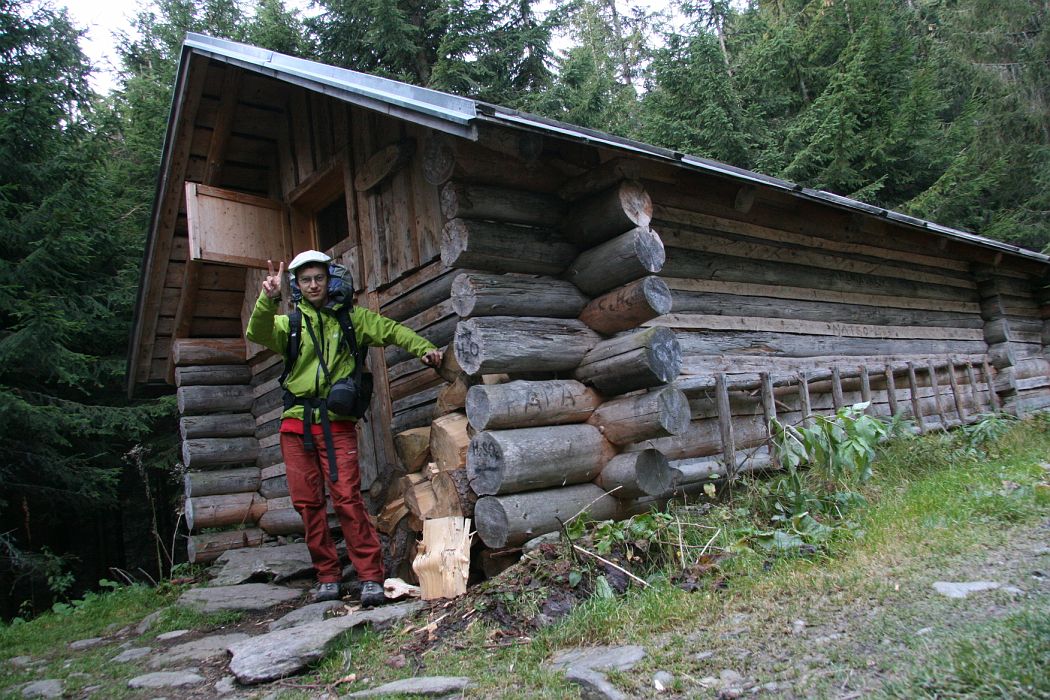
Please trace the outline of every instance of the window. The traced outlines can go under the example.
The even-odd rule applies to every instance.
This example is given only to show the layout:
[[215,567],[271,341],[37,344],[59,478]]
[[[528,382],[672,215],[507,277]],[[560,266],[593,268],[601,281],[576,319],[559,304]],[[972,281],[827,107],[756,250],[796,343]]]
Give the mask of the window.
[[322,251],[329,250],[349,236],[349,229],[345,194],[340,196],[316,212],[315,217],[315,229],[317,241],[317,248]]

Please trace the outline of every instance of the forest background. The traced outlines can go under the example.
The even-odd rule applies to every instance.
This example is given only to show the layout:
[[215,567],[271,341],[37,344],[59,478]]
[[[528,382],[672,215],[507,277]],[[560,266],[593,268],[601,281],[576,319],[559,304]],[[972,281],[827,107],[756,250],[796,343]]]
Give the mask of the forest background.
[[117,88],[103,96],[90,89],[91,65],[82,50],[83,32],[49,2],[0,1],[0,616],[26,615],[88,589],[118,570],[141,580],[168,574],[184,546],[175,530],[180,486],[173,404],[169,396],[126,400],[123,389],[126,351],[145,238],[182,39],[187,31],[201,32],[488,101],[725,162],[1041,251],[1050,246],[1050,41],[1048,0],[673,0],[662,12],[621,0],[317,0],[307,18],[276,0],[142,0],[130,35],[117,36]]

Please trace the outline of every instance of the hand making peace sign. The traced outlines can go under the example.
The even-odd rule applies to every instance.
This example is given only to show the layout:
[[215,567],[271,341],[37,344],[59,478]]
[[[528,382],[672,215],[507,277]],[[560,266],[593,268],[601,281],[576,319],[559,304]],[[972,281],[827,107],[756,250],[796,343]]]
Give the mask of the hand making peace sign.
[[272,262],[272,260],[267,260],[269,274],[262,282],[262,291],[270,298],[275,300],[280,298],[282,281],[284,274],[284,261],[280,262],[279,270],[275,273]]

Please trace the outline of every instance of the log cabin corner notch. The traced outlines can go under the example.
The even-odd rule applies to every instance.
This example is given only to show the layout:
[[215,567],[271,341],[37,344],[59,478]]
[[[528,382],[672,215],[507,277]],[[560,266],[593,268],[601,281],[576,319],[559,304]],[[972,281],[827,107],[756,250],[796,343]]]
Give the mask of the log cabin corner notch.
[[[372,420],[361,428],[363,486],[402,561],[419,518],[435,517],[450,499],[471,510],[488,547],[517,542],[598,491],[616,490],[600,507],[615,517],[642,507],[671,481],[678,490],[718,474],[763,466],[740,461],[739,452],[762,441],[769,416],[824,410],[864,398],[880,413],[904,411],[924,429],[957,424],[1000,404],[1018,413],[1050,405],[1047,256],[738,168],[487,104],[192,33],[184,44],[144,258],[128,363],[128,391],[178,389],[188,505],[194,528],[242,528],[190,537],[196,560],[302,528],[288,500],[277,440],[280,359],[242,339],[266,259],[285,259],[307,246],[326,250],[353,270],[359,302],[404,322],[439,345],[453,343],[451,384],[397,350],[371,350],[370,363],[378,378]],[[425,429],[441,465],[428,474],[419,450],[400,460],[392,436]],[[591,445],[571,474],[550,475],[547,465],[558,462],[557,434]],[[527,464],[516,460],[524,445],[543,457]]]

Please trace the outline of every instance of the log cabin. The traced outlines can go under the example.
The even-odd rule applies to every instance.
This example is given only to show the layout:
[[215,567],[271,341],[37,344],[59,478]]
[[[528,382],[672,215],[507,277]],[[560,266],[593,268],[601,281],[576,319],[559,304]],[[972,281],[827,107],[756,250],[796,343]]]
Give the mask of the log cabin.
[[210,562],[227,549],[254,546],[303,530],[291,506],[278,443],[281,358],[243,339],[267,260],[287,260],[303,248],[323,249],[352,269],[358,302],[400,321],[449,351],[439,372],[394,348],[369,350],[377,387],[368,420],[360,424],[362,489],[388,546],[390,571],[404,575],[423,520],[455,514],[473,518],[488,556],[551,530],[586,507],[594,518],[623,518],[705,482],[771,466],[766,444],[770,417],[790,422],[865,400],[876,416],[902,415],[923,432],[958,426],[992,410],[1022,414],[1050,406],[1048,256],[739,168],[485,103],[192,33],[183,47],[143,264],[128,361],[128,394],[177,390],[191,561]]

